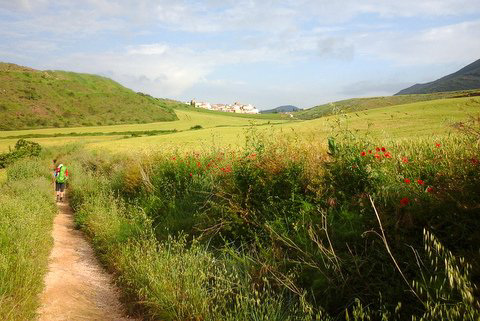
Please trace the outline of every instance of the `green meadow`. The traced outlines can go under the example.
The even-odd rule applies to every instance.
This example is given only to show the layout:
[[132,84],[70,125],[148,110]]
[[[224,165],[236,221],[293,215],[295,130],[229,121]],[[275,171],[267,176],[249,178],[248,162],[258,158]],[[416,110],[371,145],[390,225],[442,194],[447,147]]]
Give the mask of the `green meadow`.
[[[434,135],[445,135],[453,131],[452,125],[465,120],[480,110],[480,97],[465,97],[463,98],[445,99],[413,103],[336,115],[310,120],[268,119],[246,118],[237,115],[184,108],[176,110],[179,120],[159,123],[67,128],[55,128],[0,132],[0,151],[5,151],[22,136],[47,146],[56,146],[76,142],[86,145],[88,149],[95,149],[116,152],[127,152],[153,150],[204,149],[214,146],[219,148],[243,146],[246,131],[253,127],[267,135],[276,135],[294,137],[300,140],[324,140],[334,128],[341,126],[355,132],[369,133],[374,136],[393,139],[417,137],[426,137]],[[173,131],[177,132],[151,135],[126,135],[122,132]],[[199,124],[201,129],[190,129]],[[35,135],[52,136],[35,138]],[[58,134],[66,136],[53,137]]]

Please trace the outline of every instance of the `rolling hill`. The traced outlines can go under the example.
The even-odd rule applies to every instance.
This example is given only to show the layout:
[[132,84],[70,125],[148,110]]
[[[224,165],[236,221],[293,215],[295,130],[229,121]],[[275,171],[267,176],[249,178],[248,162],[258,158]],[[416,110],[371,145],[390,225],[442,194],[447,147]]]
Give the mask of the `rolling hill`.
[[285,106],[280,106],[272,109],[260,111],[260,113],[265,114],[272,113],[289,112],[293,112],[301,110],[301,109],[295,106],[291,105],[283,105]]
[[168,100],[155,98],[141,93],[137,93],[108,78],[95,75],[61,71],[42,71],[7,63],[0,63],[0,130],[7,130],[37,128],[106,125],[134,123],[144,123],[175,120],[177,117],[173,109],[178,103]]
[[480,89],[475,90],[446,92],[427,94],[405,95],[389,96],[362,98],[356,98],[339,101],[321,105],[294,113],[294,116],[299,119],[312,119],[339,113],[359,112],[365,110],[386,107],[413,103],[418,102],[435,100],[476,96],[480,96]]
[[476,89],[480,89],[480,59],[479,59],[456,72],[431,82],[422,84],[417,84],[402,90],[394,95],[423,94],[463,90]]

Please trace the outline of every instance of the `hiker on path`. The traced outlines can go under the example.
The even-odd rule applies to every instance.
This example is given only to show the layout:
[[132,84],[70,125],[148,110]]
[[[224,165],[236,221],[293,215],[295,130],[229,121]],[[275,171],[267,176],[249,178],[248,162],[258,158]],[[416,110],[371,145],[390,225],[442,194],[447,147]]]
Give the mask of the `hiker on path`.
[[66,182],[68,178],[68,171],[65,165],[61,164],[60,163],[56,169],[55,168],[54,175],[55,180],[56,200],[58,202],[62,202],[64,197],[65,192],[65,188]]

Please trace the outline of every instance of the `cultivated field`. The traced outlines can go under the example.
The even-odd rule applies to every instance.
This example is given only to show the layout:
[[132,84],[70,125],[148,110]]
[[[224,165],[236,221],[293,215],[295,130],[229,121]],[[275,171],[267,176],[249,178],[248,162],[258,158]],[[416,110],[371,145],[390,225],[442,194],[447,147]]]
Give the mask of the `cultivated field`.
[[[45,146],[54,146],[75,142],[83,143],[90,149],[106,150],[114,152],[129,152],[143,150],[200,150],[214,146],[221,148],[243,146],[245,142],[245,134],[252,126],[265,135],[275,135],[288,136],[307,141],[321,141],[330,135],[332,128],[344,128],[353,132],[368,133],[377,138],[392,139],[419,137],[428,137],[434,135],[446,135],[453,131],[452,125],[465,120],[472,114],[478,113],[480,109],[480,97],[467,97],[466,98],[444,99],[380,108],[304,121],[271,119],[251,119],[219,113],[187,109],[177,110],[178,121],[143,124],[70,128],[55,128],[32,130],[0,132],[0,151],[4,151],[14,144],[19,137],[24,136],[28,137],[37,135],[52,136],[59,134],[68,136],[56,137],[28,138]],[[139,138],[121,132],[152,131],[173,131],[177,132],[166,132],[150,136],[142,133]],[[190,130],[195,125],[200,125],[202,129]],[[76,136],[79,134],[91,136]]]

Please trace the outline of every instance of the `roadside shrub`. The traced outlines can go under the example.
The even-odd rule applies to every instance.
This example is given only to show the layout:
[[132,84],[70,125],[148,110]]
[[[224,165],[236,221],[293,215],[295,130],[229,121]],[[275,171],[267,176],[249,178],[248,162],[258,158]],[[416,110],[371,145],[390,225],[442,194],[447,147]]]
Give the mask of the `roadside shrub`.
[[41,151],[41,146],[37,143],[29,141],[22,139],[17,141],[13,150],[7,153],[0,154],[0,168],[4,168],[8,165],[21,158],[35,156],[39,156]]

